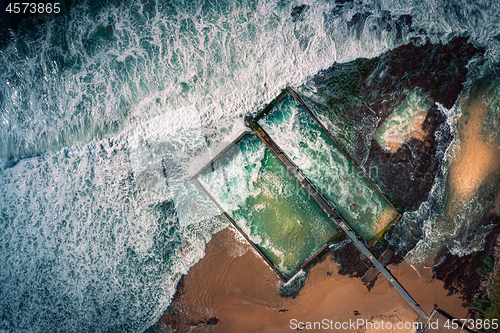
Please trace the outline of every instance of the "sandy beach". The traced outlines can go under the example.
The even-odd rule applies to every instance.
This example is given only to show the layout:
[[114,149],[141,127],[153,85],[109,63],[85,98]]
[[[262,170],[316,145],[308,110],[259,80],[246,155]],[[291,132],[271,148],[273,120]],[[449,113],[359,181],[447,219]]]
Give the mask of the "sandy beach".
[[[164,315],[159,324],[165,327],[174,327],[183,332],[206,332],[208,328],[215,332],[279,332],[296,331],[299,322],[308,323],[321,322],[322,326],[326,322],[334,327],[336,323],[367,321],[383,323],[390,322],[395,325],[399,322],[409,325],[418,320],[418,316],[405,301],[385,279],[380,277],[371,291],[358,279],[339,275],[337,271],[337,264],[328,256],[311,269],[306,283],[296,298],[282,298],[279,294],[280,280],[258,255],[254,253],[249,245],[241,242],[235,232],[228,228],[214,235],[206,250],[206,256],[202,259],[190,270],[185,279],[181,296],[173,303],[174,311]],[[465,318],[467,311],[458,295],[447,296],[448,292],[443,287],[443,283],[425,276],[421,278],[409,264],[403,263],[397,266],[389,266],[394,275],[422,308],[429,314],[436,306],[456,318]],[[406,329],[367,329],[364,325],[354,328],[331,330],[341,332],[412,332],[412,328]],[[215,316],[219,321],[215,326],[209,326],[204,322]],[[288,311],[280,313],[283,308]]]

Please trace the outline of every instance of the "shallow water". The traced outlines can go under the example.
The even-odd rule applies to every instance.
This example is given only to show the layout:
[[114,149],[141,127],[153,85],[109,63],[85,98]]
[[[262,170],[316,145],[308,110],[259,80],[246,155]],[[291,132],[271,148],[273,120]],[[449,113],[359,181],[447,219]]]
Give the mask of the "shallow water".
[[[447,116],[447,123],[436,130],[439,136],[438,152],[442,151],[443,160],[441,172],[436,179],[428,199],[415,212],[408,212],[403,215],[401,228],[405,228],[407,220],[421,222],[424,235],[406,257],[411,263],[421,263],[428,267],[439,263],[444,254],[466,255],[483,247],[485,238],[493,226],[482,224],[486,215],[492,211],[500,184],[498,144],[498,130],[491,130],[490,124],[497,121],[498,107],[493,97],[498,93],[498,84],[490,84],[488,90],[475,88],[464,92],[462,97],[451,110],[440,107]],[[451,132],[453,140],[447,144],[442,133]],[[394,241],[402,238],[396,237]]]
[[423,136],[421,126],[425,118],[427,113],[432,105],[432,100],[423,94],[418,87],[409,93],[405,101],[378,127],[373,137],[381,147],[386,151],[393,153],[412,137],[422,140]]
[[[486,105],[488,92],[480,89],[470,94],[462,106],[462,117],[459,123],[459,130],[461,143],[454,160],[450,170],[449,180],[450,184],[453,189],[453,196],[455,200],[470,200],[481,184],[486,178],[497,171],[500,167],[500,151],[498,143],[492,138],[485,137],[483,134],[487,116],[490,115],[488,120],[491,121],[491,114],[498,112],[493,105],[491,108]],[[500,89],[496,85],[489,89],[494,91]]]

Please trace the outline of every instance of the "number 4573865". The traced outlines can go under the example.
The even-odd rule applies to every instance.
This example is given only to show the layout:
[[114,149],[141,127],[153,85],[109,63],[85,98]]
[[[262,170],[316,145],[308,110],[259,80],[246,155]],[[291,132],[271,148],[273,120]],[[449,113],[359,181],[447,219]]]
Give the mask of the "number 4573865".
[[6,12],[15,14],[20,13],[27,13],[36,14],[36,13],[40,14],[47,13],[47,14],[54,13],[56,14],[60,12],[60,3],[45,3],[47,4],[41,3],[9,3],[6,8]]
[[471,329],[495,329],[495,330],[499,328],[498,319],[485,319],[483,320],[479,319],[473,320],[475,319],[452,319],[450,322],[449,318],[444,325],[445,328],[452,329],[464,328]]

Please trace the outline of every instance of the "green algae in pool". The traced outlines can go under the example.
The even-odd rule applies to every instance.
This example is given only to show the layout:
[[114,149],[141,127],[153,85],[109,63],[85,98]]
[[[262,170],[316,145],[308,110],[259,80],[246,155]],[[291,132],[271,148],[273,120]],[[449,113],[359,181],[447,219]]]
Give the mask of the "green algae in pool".
[[358,234],[366,242],[370,241],[399,216],[399,212],[384,198],[364,175],[337,145],[293,96],[289,94],[270,111],[258,121],[261,126],[302,171],[315,187],[336,207],[340,214]]
[[337,233],[333,222],[285,168],[268,148],[255,135],[247,135],[215,161],[212,166],[202,171],[197,179],[249,238],[286,278],[290,278],[300,266],[331,240]]

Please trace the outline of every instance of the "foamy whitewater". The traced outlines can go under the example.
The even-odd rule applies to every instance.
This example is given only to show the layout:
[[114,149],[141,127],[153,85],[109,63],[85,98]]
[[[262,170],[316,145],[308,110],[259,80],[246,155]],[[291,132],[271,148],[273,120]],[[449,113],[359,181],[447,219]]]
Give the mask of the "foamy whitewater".
[[[469,36],[472,43],[487,49],[484,63],[476,58],[469,81],[500,59],[500,3],[496,0],[467,2],[458,0],[358,1],[337,6],[334,1],[175,1],[162,3],[132,0],[115,3],[83,1],[68,13],[26,34],[15,35],[0,51],[0,332],[142,332],[157,320],[169,304],[179,278],[204,255],[204,249],[212,234],[227,225],[216,218],[217,210],[199,191],[190,179],[199,167],[244,130],[243,117],[248,114],[254,114],[287,86],[298,87],[311,76],[337,62],[347,62],[360,57],[373,57],[402,44],[447,41],[456,36]],[[446,125],[453,127],[459,108],[445,111],[450,119]],[[430,200],[439,196],[445,185],[437,181]],[[420,252],[422,259],[429,250],[424,246],[431,233],[426,231]],[[398,18],[410,14],[412,30]],[[449,156],[447,143],[440,148],[442,156]]]

